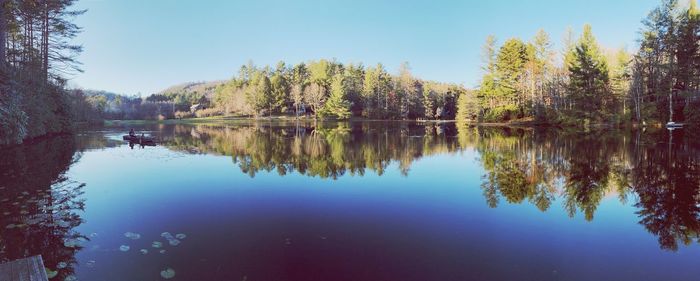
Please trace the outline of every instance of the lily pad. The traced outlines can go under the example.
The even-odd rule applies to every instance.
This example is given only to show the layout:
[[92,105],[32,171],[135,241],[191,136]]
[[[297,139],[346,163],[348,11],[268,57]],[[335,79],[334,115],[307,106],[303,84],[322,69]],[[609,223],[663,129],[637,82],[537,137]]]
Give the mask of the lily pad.
[[160,272],[161,277],[165,279],[170,279],[174,277],[175,275],[175,271],[171,268],[167,268]]
[[54,271],[48,268],[45,268],[46,274],[49,279],[53,278],[57,276],[59,272],[58,271]]
[[141,235],[137,233],[129,232],[127,232],[123,235],[126,237],[133,240],[136,240],[141,238]]
[[82,237],[78,237],[76,238],[69,238],[64,241],[64,246],[73,248],[76,247],[83,247],[83,245],[88,241],[84,238]]
[[119,248],[120,251],[125,252],[129,251],[130,247],[126,245],[121,245]]

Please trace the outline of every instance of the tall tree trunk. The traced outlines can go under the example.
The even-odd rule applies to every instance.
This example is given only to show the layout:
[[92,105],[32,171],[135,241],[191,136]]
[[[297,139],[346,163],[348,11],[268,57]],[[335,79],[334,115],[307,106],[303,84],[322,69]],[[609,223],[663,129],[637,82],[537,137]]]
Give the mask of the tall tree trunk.
[[43,6],[44,12],[43,10],[42,33],[42,73],[44,81],[48,81],[48,60],[49,38],[49,3],[48,5],[49,0],[44,0]]
[[0,71],[4,71],[6,63],[6,15],[7,11],[6,7],[6,0],[0,0]]

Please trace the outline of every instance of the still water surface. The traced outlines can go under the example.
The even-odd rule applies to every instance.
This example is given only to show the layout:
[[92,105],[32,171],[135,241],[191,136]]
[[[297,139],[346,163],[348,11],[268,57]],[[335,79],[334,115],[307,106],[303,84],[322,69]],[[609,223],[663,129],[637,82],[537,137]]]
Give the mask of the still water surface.
[[120,138],[129,128],[113,127],[82,131],[73,136],[60,136],[0,150],[0,262],[41,253],[53,280],[290,280],[697,280],[700,275],[700,139],[689,130],[625,131],[567,132],[554,130],[463,127],[452,124],[371,123],[273,124],[263,122],[232,125],[146,125],[135,128],[162,140],[156,147],[131,147]]

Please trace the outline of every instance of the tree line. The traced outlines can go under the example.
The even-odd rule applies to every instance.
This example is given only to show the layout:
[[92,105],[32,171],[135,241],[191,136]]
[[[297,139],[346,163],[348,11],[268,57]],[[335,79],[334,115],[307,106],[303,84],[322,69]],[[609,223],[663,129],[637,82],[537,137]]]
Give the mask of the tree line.
[[209,115],[228,114],[263,116],[291,114],[311,114],[315,117],[346,119],[354,116],[372,119],[454,119],[458,121],[501,122],[514,120],[537,123],[585,126],[589,124],[664,123],[670,119],[700,125],[699,79],[700,75],[700,13],[694,1],[662,0],[660,6],[651,11],[642,22],[640,48],[636,53],[630,53],[624,48],[615,49],[605,48],[596,41],[591,25],[585,25],[577,39],[570,28],[564,35],[562,50],[555,50],[550,35],[541,29],[528,41],[512,37],[499,45],[494,36],[489,36],[482,49],[483,75],[477,88],[472,90],[460,85],[427,81],[414,77],[407,63],[402,64],[398,72],[392,75],[381,65],[366,67],[361,64],[344,64],[323,59],[289,66],[284,62],[279,62],[276,67],[258,67],[252,63],[242,66],[237,76],[218,87],[211,99]]
[[235,114],[261,116],[276,114],[288,114],[297,116],[307,114],[317,117],[344,119],[355,116],[373,119],[454,119],[456,112],[457,97],[468,91],[460,85],[421,80],[413,76],[409,64],[404,62],[396,75],[389,74],[382,64],[366,67],[361,64],[343,64],[333,60],[323,59],[289,66],[284,62],[280,62],[273,68],[268,66],[258,67],[251,62],[241,67],[237,76],[217,88],[211,104],[222,114]]
[[488,37],[482,51],[484,73],[477,91],[478,117],[485,121],[501,121],[525,118],[547,123],[578,124],[582,123],[665,122],[672,118],[700,124],[698,97],[700,70],[700,13],[694,0],[683,4],[677,0],[663,0],[660,6],[651,11],[642,22],[640,48],[636,54],[630,54],[624,48],[616,50],[603,48],[597,42],[590,25],[585,25],[580,36],[575,41],[569,29],[564,37],[563,49],[557,54],[548,34],[541,29],[528,43],[516,38],[507,39],[499,48],[493,35]]
[[408,63],[402,64],[397,73],[390,74],[383,65],[346,64],[324,59],[289,65],[281,61],[274,67],[258,67],[252,63],[242,66],[235,77],[201,92],[182,91],[156,94],[146,97],[110,97],[81,90],[69,91],[65,89],[66,78],[80,70],[76,57],[83,47],[69,43],[81,30],[71,20],[86,11],[70,9],[75,0],[0,0],[0,91],[0,143],[18,143],[23,139],[68,130],[73,122],[88,122],[114,118],[137,119],[159,119],[217,115],[242,115],[260,117],[276,115],[310,115],[320,118],[347,119],[353,117],[394,120],[448,120],[486,122],[522,121],[561,125],[612,124],[679,121],[700,125],[700,14],[695,1],[664,0],[643,20],[637,53],[629,53],[624,49],[607,49],[598,44],[590,25],[585,26],[577,39],[570,30],[565,33],[562,50],[555,50],[549,35],[540,29],[530,41],[512,37],[501,44],[492,36],[488,37],[482,51],[483,75],[476,90],[461,85],[423,80],[413,76]]

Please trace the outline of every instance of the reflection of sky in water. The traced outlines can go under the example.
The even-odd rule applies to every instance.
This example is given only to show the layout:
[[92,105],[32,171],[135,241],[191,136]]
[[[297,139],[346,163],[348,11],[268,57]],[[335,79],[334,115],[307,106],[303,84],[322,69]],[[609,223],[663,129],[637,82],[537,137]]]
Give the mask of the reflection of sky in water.
[[[587,222],[580,213],[571,219],[565,212],[560,197],[544,214],[530,203],[510,204],[502,200],[497,208],[488,208],[479,186],[484,173],[473,150],[427,156],[413,162],[408,176],[401,175],[397,163],[390,165],[381,177],[370,171],[363,176],[341,176],[337,181],[292,173],[280,177],[276,171],[260,172],[253,178],[241,172],[228,156],[192,155],[174,152],[160,146],[143,149],[120,147],[86,152],[68,173],[72,179],[86,183],[87,212],[82,216],[87,222],[78,228],[83,233],[100,233],[92,242],[100,248],[80,252],[77,257],[82,261],[96,260],[98,265],[78,271],[85,280],[108,276],[157,278],[160,271],[170,267],[177,271],[176,278],[229,278],[255,280],[314,280],[334,275],[336,280],[424,279],[463,280],[457,276],[502,280],[531,275],[533,280],[689,280],[700,271],[695,265],[700,255],[697,247],[682,247],[675,253],[660,250],[655,237],[643,229],[630,203],[623,206],[615,196],[607,196],[598,207],[593,221]],[[165,231],[189,235],[180,246],[172,247],[159,235]],[[141,233],[141,239],[132,241],[122,237],[125,230]],[[164,242],[165,255],[159,253],[150,246],[157,240]],[[119,254],[116,249],[125,242],[131,246],[131,251]],[[146,256],[138,252],[142,249],[152,249]]]

